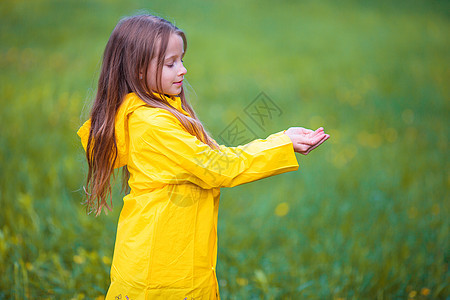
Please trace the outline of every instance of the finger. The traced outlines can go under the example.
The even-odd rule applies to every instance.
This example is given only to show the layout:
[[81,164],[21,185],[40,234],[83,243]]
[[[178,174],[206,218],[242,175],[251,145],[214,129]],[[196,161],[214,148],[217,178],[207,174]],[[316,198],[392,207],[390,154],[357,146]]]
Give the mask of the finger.
[[309,133],[305,134],[306,137],[312,140],[314,140],[317,136],[321,134],[320,132],[314,131],[311,130]]
[[327,139],[329,138],[329,135],[324,134],[319,136],[314,139],[313,139],[308,142],[303,144],[310,146],[308,147],[313,149],[318,146],[322,143]]
[[310,129],[308,133],[312,136],[315,135],[316,135],[320,133],[320,131],[316,130],[315,131],[311,130]]
[[309,148],[306,152],[306,154],[308,154],[313,150],[319,146],[321,144],[317,144]]
[[314,143],[314,145],[322,142],[329,137],[327,134],[321,133],[320,134],[316,134],[318,135],[313,139]]
[[311,146],[301,143],[296,143],[295,151],[302,154],[306,154],[305,153],[308,149]]
[[307,153],[308,153],[312,150],[316,148],[324,142],[330,137],[329,135],[325,135],[320,141],[308,149]]
[[317,146],[321,144],[327,140],[330,136],[328,134],[324,134],[324,135],[321,140],[317,143]]
[[314,131],[311,131],[315,134],[313,135],[322,134],[324,133],[324,131],[323,127],[320,127]]
[[307,153],[311,152],[313,150],[319,146],[321,144],[319,143],[311,147],[307,150]]
[[298,144],[301,144],[306,146],[309,147],[313,146],[319,142],[320,142],[323,137],[322,135],[316,135],[318,136],[309,137],[309,136],[306,138],[302,138],[301,141],[298,142]]
[[299,132],[300,130],[303,134],[307,135],[314,136],[318,134],[323,133],[323,127],[321,127],[315,130],[315,131],[310,129],[302,128],[304,127],[299,127]]

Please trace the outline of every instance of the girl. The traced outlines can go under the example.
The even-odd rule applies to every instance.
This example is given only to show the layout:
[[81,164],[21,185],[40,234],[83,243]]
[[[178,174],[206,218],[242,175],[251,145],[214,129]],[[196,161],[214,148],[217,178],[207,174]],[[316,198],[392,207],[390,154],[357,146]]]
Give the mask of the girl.
[[106,199],[111,196],[110,177],[115,168],[124,167],[124,187],[128,181],[130,193],[125,196],[119,219],[111,271],[111,280],[106,299],[220,299],[215,270],[217,253],[217,223],[220,188],[235,186],[278,174],[297,170],[299,166],[294,152],[307,154],[330,137],[320,128],[315,131],[294,127],[271,135],[264,140],[258,139],[239,147],[226,147],[218,144],[205,130],[197,116],[185,97],[183,86],[184,77],[187,71],[183,64],[187,43],[184,33],[168,21],[152,15],[139,15],[122,19],[113,31],[105,48],[96,97],[88,121],[77,131],[85,150],[89,168],[86,182],[87,210],[99,215],[104,208],[111,209]]

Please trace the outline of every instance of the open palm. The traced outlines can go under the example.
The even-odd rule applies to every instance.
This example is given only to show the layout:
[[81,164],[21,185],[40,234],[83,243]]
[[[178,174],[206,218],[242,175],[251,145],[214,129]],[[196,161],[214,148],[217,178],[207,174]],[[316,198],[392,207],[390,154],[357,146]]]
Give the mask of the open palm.
[[316,148],[328,139],[330,135],[324,133],[323,127],[321,127],[314,131],[309,129],[306,129],[302,127],[292,127],[285,131],[285,132],[290,138],[292,142],[294,147],[294,151],[302,154],[307,155],[311,151]]

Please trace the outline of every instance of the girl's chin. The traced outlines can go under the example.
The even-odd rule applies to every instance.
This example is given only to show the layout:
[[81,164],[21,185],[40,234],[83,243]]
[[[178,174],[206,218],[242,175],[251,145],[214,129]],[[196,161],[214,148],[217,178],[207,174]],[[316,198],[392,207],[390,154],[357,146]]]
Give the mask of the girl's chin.
[[176,96],[180,94],[182,89],[181,90],[181,86],[177,88],[167,92],[166,94],[173,96]]
[[162,94],[170,96],[177,96],[181,93],[181,89],[178,89],[178,91],[171,91],[157,92],[152,90],[152,92],[159,94]]

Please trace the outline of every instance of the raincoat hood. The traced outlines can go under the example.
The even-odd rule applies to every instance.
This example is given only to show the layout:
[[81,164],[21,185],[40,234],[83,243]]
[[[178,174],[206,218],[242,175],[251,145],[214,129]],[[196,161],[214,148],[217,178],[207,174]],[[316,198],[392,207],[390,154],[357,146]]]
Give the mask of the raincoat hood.
[[[127,122],[129,115],[133,113],[137,109],[143,106],[150,106],[142,100],[134,93],[130,93],[125,96],[125,98],[116,114],[115,121],[115,134],[118,154],[114,168],[119,168],[127,164],[129,151],[128,147],[129,143],[128,122]],[[89,118],[79,129],[77,133],[81,140],[83,147],[86,151],[90,130],[91,122]],[[169,97],[155,93],[152,94],[161,99],[163,97],[175,108],[184,114],[190,116],[182,107],[180,97],[174,96]]]

